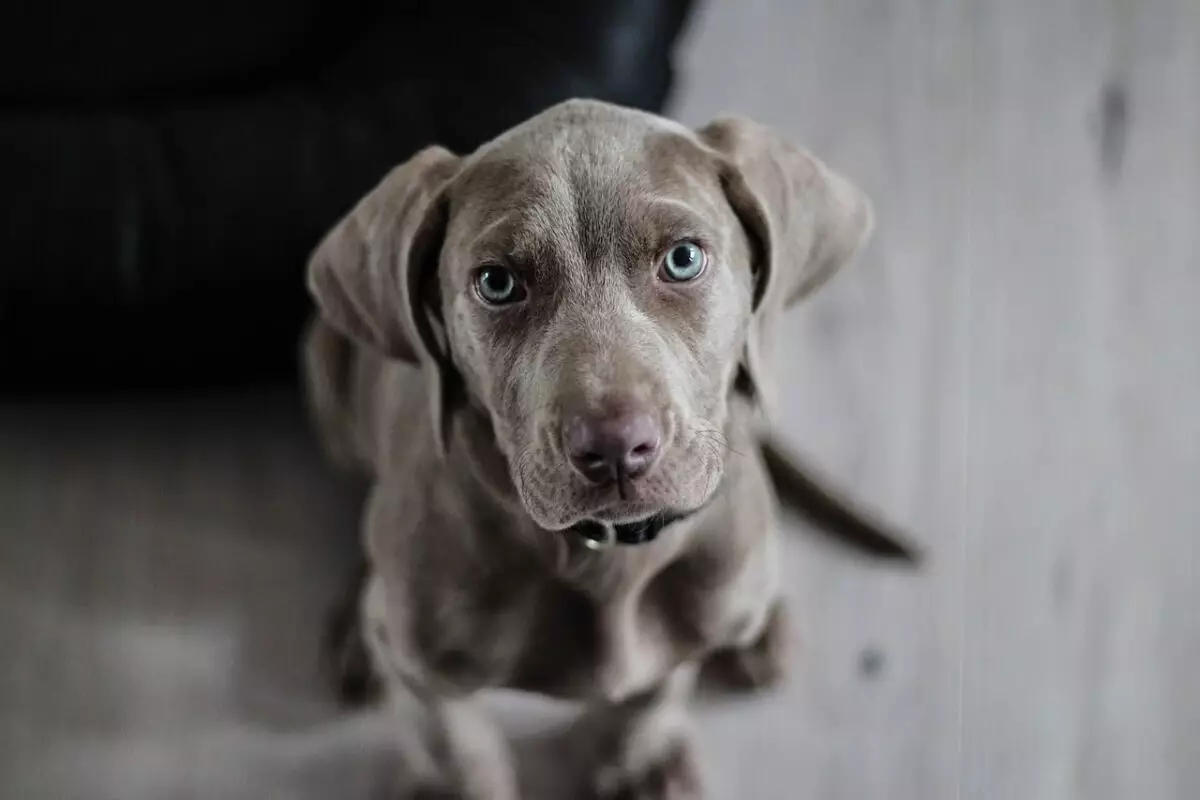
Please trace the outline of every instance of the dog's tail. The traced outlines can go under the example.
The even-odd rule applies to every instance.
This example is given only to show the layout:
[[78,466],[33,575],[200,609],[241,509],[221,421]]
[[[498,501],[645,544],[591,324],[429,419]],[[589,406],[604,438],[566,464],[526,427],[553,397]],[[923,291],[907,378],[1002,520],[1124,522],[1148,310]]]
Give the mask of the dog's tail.
[[760,446],[765,465],[783,507],[796,513],[812,524],[818,532],[834,541],[874,557],[918,565],[923,555],[917,546],[882,522],[874,519],[819,478],[796,457],[788,451],[775,435],[767,433],[760,437]]
[[302,338],[301,351],[302,380],[306,404],[323,449],[336,466],[351,472],[360,472],[363,467],[355,446],[352,426],[351,391],[355,353],[355,344],[315,315],[310,320]]

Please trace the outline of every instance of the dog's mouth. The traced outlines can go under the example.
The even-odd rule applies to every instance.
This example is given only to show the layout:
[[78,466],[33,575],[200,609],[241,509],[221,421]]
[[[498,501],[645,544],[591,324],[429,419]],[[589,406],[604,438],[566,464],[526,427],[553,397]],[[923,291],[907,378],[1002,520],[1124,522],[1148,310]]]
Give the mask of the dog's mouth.
[[615,544],[626,545],[638,545],[652,542],[668,527],[695,514],[699,509],[689,511],[663,511],[642,519],[630,522],[612,523],[589,519],[582,520],[566,529],[580,536],[588,546],[594,549],[601,549]]

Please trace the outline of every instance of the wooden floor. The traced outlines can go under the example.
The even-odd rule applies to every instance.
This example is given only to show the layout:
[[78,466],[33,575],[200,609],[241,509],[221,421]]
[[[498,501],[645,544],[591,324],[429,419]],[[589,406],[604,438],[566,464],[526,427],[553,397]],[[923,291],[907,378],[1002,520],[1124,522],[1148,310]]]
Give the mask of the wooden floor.
[[[1200,1],[1167,0],[715,0],[694,26],[682,59],[677,115],[693,124],[731,110],[777,125],[863,185],[875,199],[879,233],[861,261],[789,318],[791,348],[781,354],[790,437],[860,496],[918,534],[934,554],[928,572],[916,578],[862,565],[789,536],[787,570],[803,643],[799,674],[783,694],[702,714],[706,760],[715,800],[1189,800],[1200,796]],[[2,409],[0,455],[0,798],[132,800],[361,797],[372,783],[379,732],[366,720],[337,719],[320,700],[311,669],[309,620],[333,588],[351,521],[287,399],[234,400],[163,410]],[[563,800],[544,787],[529,795]]]

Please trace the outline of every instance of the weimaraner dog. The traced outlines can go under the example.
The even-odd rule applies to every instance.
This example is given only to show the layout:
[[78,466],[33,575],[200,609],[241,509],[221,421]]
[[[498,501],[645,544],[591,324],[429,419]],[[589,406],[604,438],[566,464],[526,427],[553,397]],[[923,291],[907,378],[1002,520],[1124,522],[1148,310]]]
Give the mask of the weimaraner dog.
[[362,522],[367,568],[338,648],[343,681],[353,683],[367,653],[370,670],[389,697],[415,700],[420,747],[408,754],[401,797],[517,800],[518,786],[507,743],[477,702],[480,689],[506,687],[580,699],[594,749],[575,798],[691,798],[703,796],[701,775],[689,741],[686,704],[701,668],[751,688],[769,685],[781,677],[787,629],[777,564],[776,502],[793,505],[830,532],[879,555],[911,559],[912,550],[814,482],[770,437],[772,339],[780,313],[820,286],[850,260],[872,230],[872,210],[862,193],[807,152],[751,120],[728,117],[696,131],[653,115],[588,100],[553,107],[464,157],[432,145],[392,171],[329,233],[310,259],[308,285],[319,310],[304,342],[308,397],[324,446],[336,461],[367,476],[372,486]]

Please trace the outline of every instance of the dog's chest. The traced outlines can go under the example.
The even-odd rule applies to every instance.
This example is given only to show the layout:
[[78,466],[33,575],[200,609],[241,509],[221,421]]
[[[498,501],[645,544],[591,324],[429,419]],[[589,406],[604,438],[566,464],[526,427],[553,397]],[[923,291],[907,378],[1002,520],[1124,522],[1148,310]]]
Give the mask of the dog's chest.
[[596,696],[617,701],[654,685],[680,663],[715,648],[737,644],[747,630],[762,622],[767,597],[744,591],[745,570],[731,576],[714,572],[701,556],[677,560],[657,574],[605,587],[550,579],[540,587],[536,609],[528,627],[521,653],[506,683],[515,688],[563,696]]

